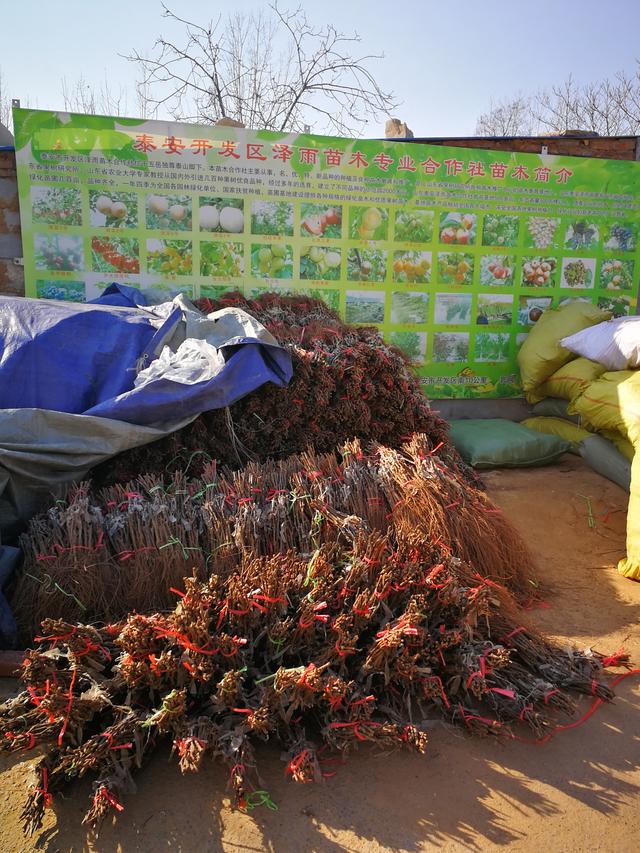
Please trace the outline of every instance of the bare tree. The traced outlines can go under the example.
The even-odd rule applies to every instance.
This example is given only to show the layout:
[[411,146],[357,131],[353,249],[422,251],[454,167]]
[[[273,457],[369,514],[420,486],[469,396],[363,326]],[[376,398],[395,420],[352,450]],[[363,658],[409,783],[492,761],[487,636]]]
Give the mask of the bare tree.
[[2,69],[0,67],[0,123],[2,124],[7,128],[11,128],[12,120],[11,101],[6,91],[3,79]]
[[634,135],[640,134],[640,60],[636,60],[636,70],[634,75],[630,76],[620,72],[609,85],[609,96],[619,115],[625,119],[627,131]]
[[534,131],[534,118],[532,112],[531,97],[520,94],[510,100],[506,99],[495,103],[491,100],[488,112],[480,115],[476,125],[476,135],[483,136],[499,136],[532,135]]
[[105,79],[97,87],[82,76],[71,82],[64,77],[61,82],[61,91],[65,110],[90,114],[116,115],[126,113],[127,109],[127,98],[126,91],[121,87],[116,91],[112,91],[105,73]]
[[534,133],[561,133],[572,130],[592,131],[602,135],[636,135],[640,133],[640,63],[633,73],[619,72],[614,77],[580,85],[571,75],[562,82],[528,97],[520,95],[491,105],[489,111],[479,117],[476,129],[478,135],[530,135]]
[[[105,78],[100,84],[95,85],[82,76],[73,81],[69,81],[64,77],[61,82],[61,92],[65,110],[89,114],[120,115],[126,115],[129,110],[129,96],[131,92],[121,86],[116,90],[112,89],[105,72]],[[132,107],[135,117],[146,118],[153,117],[154,111],[149,109],[149,87],[143,80],[139,79],[134,82],[133,90]]]
[[362,128],[368,121],[390,112],[398,105],[392,93],[383,90],[370,69],[371,62],[383,58],[376,54],[351,54],[361,40],[358,35],[347,36],[330,25],[314,29],[301,7],[292,12],[282,11],[275,2],[269,11],[250,15],[238,14],[200,24],[182,18],[163,5],[164,17],[185,29],[181,42],[159,37],[155,43],[155,56],[144,56],[136,51],[126,57],[141,66],[144,72],[142,86],[148,88],[148,104],[168,109],[175,119],[212,123],[223,117],[233,118],[250,127],[300,131],[315,118],[321,120],[323,129],[350,134]]
[[553,87],[548,91],[540,93],[535,102],[534,111],[541,128],[556,132],[578,129],[593,131],[602,135],[636,135],[640,130],[640,72],[637,67],[634,74],[619,72],[615,77],[584,85],[577,84],[571,76],[561,84]]

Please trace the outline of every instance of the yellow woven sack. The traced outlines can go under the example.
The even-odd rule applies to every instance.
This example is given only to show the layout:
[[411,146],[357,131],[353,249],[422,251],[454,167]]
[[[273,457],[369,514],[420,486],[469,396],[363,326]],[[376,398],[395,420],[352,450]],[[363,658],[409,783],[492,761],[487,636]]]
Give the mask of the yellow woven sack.
[[[579,357],[570,361],[561,367],[535,390],[535,396],[560,398],[571,401],[580,395],[591,383],[607,371],[604,366],[583,357]],[[539,402],[537,399],[529,402]]]
[[545,311],[525,339],[518,353],[518,362],[525,392],[531,391],[546,380],[562,366],[575,357],[570,351],[560,346],[559,341],[563,338],[588,327],[609,319],[611,315],[586,302],[576,302],[565,305],[558,309],[549,309]]
[[550,417],[534,417],[521,421],[522,425],[539,432],[557,436],[571,442],[571,452],[579,455],[579,446],[582,441],[591,434],[586,430],[573,423],[560,418]]
[[635,446],[640,442],[640,370],[607,372],[588,386],[581,396],[571,402],[568,409],[569,413],[580,415],[582,424],[586,427],[599,431],[613,431],[620,434]]
[[635,580],[640,581],[640,453],[636,453],[632,463],[630,496],[627,516],[626,557],[618,563],[618,571],[622,576]]

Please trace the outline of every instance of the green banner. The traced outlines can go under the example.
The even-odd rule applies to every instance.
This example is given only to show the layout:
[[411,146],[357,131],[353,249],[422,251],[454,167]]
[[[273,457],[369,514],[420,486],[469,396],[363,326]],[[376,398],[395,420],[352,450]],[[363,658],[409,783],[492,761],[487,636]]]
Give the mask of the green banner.
[[402,348],[415,365],[430,397],[507,397],[521,394],[516,355],[520,343],[545,310],[575,300],[589,301],[620,315],[636,312],[640,266],[639,164],[627,162],[268,132],[29,110],[14,110],[14,116],[27,296],[80,301],[96,298],[113,280],[142,289],[156,302],[182,292],[194,298],[240,289],[249,297],[268,289],[320,296],[348,322],[377,325],[387,341]]

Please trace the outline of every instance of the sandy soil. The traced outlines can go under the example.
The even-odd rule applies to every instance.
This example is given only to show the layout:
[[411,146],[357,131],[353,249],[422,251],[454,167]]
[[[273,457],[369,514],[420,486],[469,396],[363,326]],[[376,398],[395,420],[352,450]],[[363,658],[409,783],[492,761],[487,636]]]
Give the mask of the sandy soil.
[[[640,832],[640,679],[633,678],[621,683],[615,703],[600,709],[585,725],[560,734],[547,746],[474,741],[437,723],[433,730],[430,749],[424,758],[401,754],[381,757],[365,750],[352,758],[323,786],[296,786],[285,780],[278,750],[262,749],[264,784],[280,807],[274,812],[262,808],[248,815],[230,809],[224,790],[224,770],[212,765],[198,776],[181,778],[174,763],[158,756],[139,777],[140,792],[127,798],[126,809],[114,825],[105,825],[98,841],[88,842],[79,826],[89,795],[88,786],[76,791],[48,813],[44,829],[36,839],[23,840],[19,820],[30,763],[10,758],[0,764],[1,849],[5,853],[28,851],[146,851],[296,851],[357,851],[488,850],[509,845],[512,850],[543,851],[637,851]],[[609,653],[622,645],[640,662],[640,585],[619,577],[614,567],[623,550],[626,494],[572,457],[565,457],[558,466],[538,470],[489,473],[486,479],[491,495],[518,527],[538,555],[549,608],[534,611],[535,621],[556,638]],[[584,496],[591,497],[596,527],[590,529]]]

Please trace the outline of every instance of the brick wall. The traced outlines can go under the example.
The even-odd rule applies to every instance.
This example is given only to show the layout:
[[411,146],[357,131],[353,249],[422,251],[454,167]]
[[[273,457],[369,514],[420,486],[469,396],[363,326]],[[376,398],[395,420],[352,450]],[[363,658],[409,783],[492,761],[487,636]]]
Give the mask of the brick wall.
[[0,293],[12,295],[24,295],[24,274],[23,267],[14,263],[14,258],[22,258],[22,249],[16,172],[15,155],[13,151],[0,151]]
[[[640,161],[640,137],[632,136],[604,137],[576,136],[565,136],[531,137],[494,137],[490,138],[474,137],[432,138],[416,138],[404,140],[413,143],[503,151],[541,154],[544,146],[548,153],[552,155],[577,156],[617,160]],[[637,312],[640,316],[640,300],[637,307]]]
[[406,141],[436,145],[451,146],[529,153],[540,153],[543,146],[547,147],[549,154],[625,160],[640,160],[640,151],[639,138],[634,136],[607,137],[550,136],[548,137],[511,137],[489,138],[470,137],[458,138],[420,138]]

